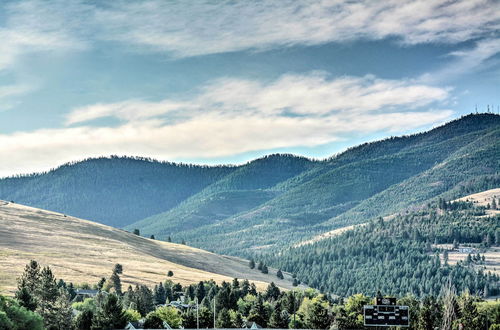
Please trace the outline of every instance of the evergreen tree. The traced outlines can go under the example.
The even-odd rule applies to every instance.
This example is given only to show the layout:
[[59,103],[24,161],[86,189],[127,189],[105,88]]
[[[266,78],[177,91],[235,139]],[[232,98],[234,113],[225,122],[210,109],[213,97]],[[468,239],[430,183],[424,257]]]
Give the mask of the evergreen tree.
[[229,328],[233,325],[232,324],[229,312],[228,311],[226,308],[222,308],[224,309],[220,310],[217,316],[216,322],[216,326],[219,328]]
[[262,261],[259,261],[257,268],[258,270],[262,271],[264,264],[263,265]]
[[330,327],[331,319],[328,309],[328,304],[324,301],[317,298],[314,298],[311,303],[307,311],[307,313],[304,317],[305,324],[311,329],[327,329]]
[[116,329],[120,329],[124,328],[127,322],[127,317],[118,298],[116,294],[108,294],[105,298],[101,306],[98,307],[95,315],[92,320],[92,329],[101,329],[105,330]]
[[154,295],[154,301],[156,305],[165,304],[166,302],[166,292],[164,287],[162,283],[160,281],[159,285],[155,286]]
[[94,314],[92,310],[84,310],[77,315],[74,321],[74,328],[77,330],[87,330],[91,329],[92,325],[92,322]]
[[37,297],[38,305],[36,311],[38,313],[43,317],[44,321],[44,326],[48,329],[58,329],[58,315],[59,311],[56,306],[56,302],[59,296],[59,289],[56,280],[51,271],[49,267],[44,267],[40,274],[40,285],[37,291],[38,293]]
[[264,264],[262,268],[262,273],[264,274],[268,274],[268,267]]
[[195,310],[191,309],[189,309],[182,313],[182,326],[186,329],[196,329],[197,327],[197,321],[196,314]]
[[249,263],[249,267],[250,269],[254,269],[255,267],[255,261],[252,259],[250,259]]
[[114,270],[110,278],[110,280],[111,284],[114,289],[115,293],[120,296],[122,295],[122,291],[121,280],[117,272],[115,271]]
[[281,303],[277,302],[270,317],[268,326],[272,328],[285,329],[288,327],[289,321],[289,316],[287,312],[283,310],[282,311],[282,307]]
[[152,235],[151,234],[150,239],[154,239],[153,240],[156,238],[154,237],[156,236]]
[[195,294],[198,300],[198,303],[202,303],[201,302],[205,297],[206,292],[205,290],[205,286],[203,282],[204,281],[200,281],[197,285],[196,287]]
[[16,298],[20,305],[31,311],[35,311],[37,306],[37,302],[35,296],[31,294],[27,287],[21,285],[18,290],[15,294],[15,298]]
[[265,328],[267,326],[267,322],[268,318],[267,311],[264,306],[262,296],[259,294],[257,298],[254,302],[250,310],[250,312],[247,318],[248,321],[254,322],[261,326]]
[[117,273],[118,274],[122,274],[123,272],[123,266],[120,264],[118,263],[114,265],[113,272]]
[[144,328],[147,329],[162,329],[164,328],[163,324],[163,320],[161,318],[158,314],[154,312],[151,312],[147,314],[147,315],[144,322]]
[[273,283],[275,282],[271,282],[268,286],[265,293],[265,298],[268,300],[276,300],[278,299],[280,295],[280,291],[278,287]]
[[280,268],[277,272],[277,277],[280,279],[284,279],[283,273],[282,272]]
[[174,275],[173,271],[169,270],[167,274],[168,277],[172,277]]
[[134,229],[133,232],[134,234],[140,236],[140,230],[138,229]]
[[[106,278],[102,277],[96,285],[97,290],[102,290],[104,286],[104,285],[106,282]],[[70,284],[72,285],[71,282]]]

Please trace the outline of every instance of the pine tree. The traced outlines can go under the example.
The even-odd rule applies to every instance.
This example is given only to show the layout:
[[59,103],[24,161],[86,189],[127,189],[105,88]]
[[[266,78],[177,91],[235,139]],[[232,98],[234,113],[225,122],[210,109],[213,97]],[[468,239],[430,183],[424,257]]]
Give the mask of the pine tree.
[[262,271],[264,265],[260,260],[257,267],[258,270]]
[[124,328],[127,322],[127,317],[118,298],[115,294],[110,294],[106,296],[102,305],[98,307],[97,311],[93,318],[92,323],[92,329],[120,329]]
[[116,294],[120,296],[122,295],[122,291],[121,280],[117,272],[115,271],[114,271],[111,276],[110,279],[111,284],[114,289]]
[[133,233],[136,235],[140,236],[140,230],[138,229],[134,229]]
[[21,286],[19,290],[15,293],[15,297],[17,301],[18,301],[20,305],[31,311],[35,311],[37,306],[37,302],[35,296],[32,294],[30,292],[25,286]]
[[289,320],[289,316],[287,312],[282,310],[282,306],[281,303],[277,302],[270,317],[268,326],[272,328],[285,329],[288,327]]
[[267,315],[267,311],[264,306],[262,296],[259,294],[257,298],[252,305],[250,312],[247,318],[248,321],[254,322],[261,326],[265,328],[267,325],[268,316]]
[[59,288],[59,294],[55,303],[54,306],[57,311],[57,321],[58,329],[71,329],[73,321],[73,309],[70,302],[70,297],[65,288]]
[[223,309],[219,311],[216,322],[216,326],[219,328],[229,328],[233,325],[232,324],[229,312],[228,311],[226,308],[223,308]]
[[264,264],[262,268],[262,273],[264,274],[268,274],[268,267]]
[[57,330],[58,318],[58,310],[56,306],[56,302],[59,296],[59,289],[56,280],[51,271],[49,267],[44,267],[40,274],[40,285],[38,289],[37,299],[38,303],[36,311],[39,314],[43,317],[45,327],[49,329],[56,328]]
[[87,330],[91,329],[92,325],[92,320],[94,316],[94,313],[90,310],[84,310],[78,314],[74,321],[74,328],[77,330]]
[[122,265],[117,263],[117,264],[114,265],[113,272],[116,272],[118,274],[122,274],[123,272],[123,267]]
[[254,269],[255,267],[255,262],[252,258],[249,262],[249,267],[250,269]]
[[280,279],[284,279],[284,277],[282,271],[279,269],[277,272],[277,277]]
[[24,272],[18,280],[18,290],[15,295],[21,305],[31,311],[35,311],[38,303],[36,297],[39,291],[40,275],[40,266],[35,260],[31,260],[26,266]]
[[174,274],[170,269],[167,274],[168,277],[172,277]]
[[197,285],[195,292],[195,294],[197,298],[199,303],[205,298],[206,293],[205,286],[203,282],[204,281],[200,281]]
[[160,281],[159,285],[155,286],[154,296],[155,304],[159,305],[161,304],[165,304],[166,302],[166,292],[164,287],[162,283]]
[[328,329],[331,322],[331,318],[329,314],[327,302],[323,301],[317,297],[313,299],[311,304],[305,316],[304,315],[304,320],[307,326],[311,329]]
[[280,291],[278,287],[273,283],[275,282],[271,282],[268,286],[265,293],[265,298],[268,300],[276,300],[278,299],[280,295]]

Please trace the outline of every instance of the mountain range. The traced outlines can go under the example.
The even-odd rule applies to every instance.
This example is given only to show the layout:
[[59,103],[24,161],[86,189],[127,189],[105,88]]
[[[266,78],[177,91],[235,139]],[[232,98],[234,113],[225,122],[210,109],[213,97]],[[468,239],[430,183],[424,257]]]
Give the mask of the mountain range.
[[0,179],[0,198],[79,217],[128,230],[139,229],[142,235],[154,235],[160,239],[184,240],[190,245],[225,254],[248,256],[275,251],[339,228],[423,207],[441,197],[450,199],[500,186],[500,116],[493,114],[471,114],[423,133],[386,139],[357,146],[324,160],[315,160],[288,154],[274,154],[237,166],[202,166],[155,161],[151,159],[115,157],[91,159],[64,165],[48,172]]

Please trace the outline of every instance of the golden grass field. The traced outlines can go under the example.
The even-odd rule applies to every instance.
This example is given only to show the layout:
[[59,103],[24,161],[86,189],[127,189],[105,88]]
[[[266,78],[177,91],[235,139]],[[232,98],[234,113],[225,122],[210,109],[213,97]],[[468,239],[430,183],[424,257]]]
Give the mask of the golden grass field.
[[175,274],[170,279],[183,285],[211,279],[218,282],[230,281],[234,278],[247,279],[255,283],[259,289],[263,289],[271,282],[275,282],[278,286],[288,289],[293,288],[290,274],[284,273],[285,279],[281,280],[276,277],[276,269],[269,269],[269,274],[263,274],[256,269],[249,269],[247,260],[219,255],[184,245],[164,242],[140,237],[122,230],[57,213],[7,202],[0,201],[0,292],[11,295],[16,287],[16,280],[22,273],[25,266],[31,259],[35,259],[44,266],[50,266],[56,277],[77,284],[85,283],[94,284],[102,277],[109,277],[115,263],[123,264],[122,282],[125,288],[130,284],[144,284],[150,286],[165,280],[168,271],[172,270]]

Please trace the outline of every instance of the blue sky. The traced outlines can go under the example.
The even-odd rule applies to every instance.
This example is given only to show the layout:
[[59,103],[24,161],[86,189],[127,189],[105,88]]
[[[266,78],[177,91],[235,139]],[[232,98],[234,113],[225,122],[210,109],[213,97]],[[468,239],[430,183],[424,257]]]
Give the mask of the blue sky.
[[456,1],[400,0],[378,1],[301,0],[263,1],[1,1],[0,9],[0,176],[46,170],[68,161],[110,154],[146,156],[166,160],[209,164],[242,162],[273,152],[290,152],[316,158],[327,157],[355,144],[394,135],[407,134],[429,128],[474,111],[476,103],[480,111],[486,111],[488,103],[497,113],[500,91],[500,2],[479,0]]

